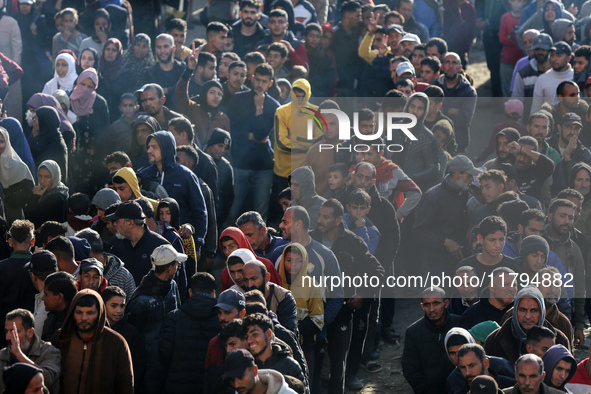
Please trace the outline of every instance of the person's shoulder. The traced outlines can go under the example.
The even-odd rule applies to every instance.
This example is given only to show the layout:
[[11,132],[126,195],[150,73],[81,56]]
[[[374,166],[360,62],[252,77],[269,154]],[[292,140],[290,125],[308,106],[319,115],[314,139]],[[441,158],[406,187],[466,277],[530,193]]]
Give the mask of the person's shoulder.
[[147,232],[146,238],[150,239],[150,243],[153,243],[160,242],[154,245],[156,247],[165,244],[169,244],[169,241],[167,240],[161,235],[157,233],[146,228],[146,232]]

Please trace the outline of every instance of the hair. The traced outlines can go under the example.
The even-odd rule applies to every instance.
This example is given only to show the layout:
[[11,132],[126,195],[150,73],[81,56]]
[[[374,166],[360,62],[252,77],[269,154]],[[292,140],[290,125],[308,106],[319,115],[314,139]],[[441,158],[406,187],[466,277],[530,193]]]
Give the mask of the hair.
[[449,350],[450,347],[455,346],[467,344],[469,343],[467,338],[464,336],[460,334],[452,334],[448,339],[446,343],[446,346]]
[[258,1],[248,0],[242,0],[240,3],[240,10],[241,10],[247,7],[254,8],[258,10],[260,9],[260,5],[261,5]]
[[395,86],[396,88],[405,87],[410,87],[414,89],[414,85],[410,79],[406,78],[401,78],[396,81]]
[[217,61],[216,57],[212,54],[208,52],[202,52],[198,55],[198,59],[196,67],[204,67],[210,62],[217,63]]
[[86,239],[89,244],[91,248],[91,253],[102,253],[104,250],[104,246],[103,241],[98,232],[90,228],[86,228],[77,232],[75,236],[79,238]]
[[574,51],[574,56],[577,57],[585,57],[588,62],[591,58],[591,46],[587,45],[582,45]]
[[494,269],[491,273],[492,277],[495,278],[505,274],[515,274],[515,272],[513,269],[506,267],[502,266],[504,267],[498,267]]
[[241,67],[245,69],[247,68],[246,63],[240,60],[235,60],[230,64],[228,68],[228,72],[237,67]]
[[[431,56],[425,57],[427,58],[422,59],[420,65],[423,66],[423,65],[427,66],[433,70],[435,74],[436,73],[440,72],[441,68],[441,63],[438,58]],[[426,89],[428,89],[431,87],[438,87],[433,85]],[[426,46],[424,48],[426,51]],[[415,49],[417,48],[416,46]]]
[[31,221],[27,220],[15,220],[10,227],[9,232],[10,237],[15,243],[22,244],[26,242],[30,242],[34,237],[34,225]]
[[72,15],[75,20],[78,19],[78,14],[77,10],[71,7],[66,7],[68,8],[65,8],[59,12],[60,16],[61,17],[62,17],[68,14]]
[[225,32],[226,34],[229,30],[228,27],[224,24],[218,21],[213,21],[208,24],[207,23],[206,32],[206,37],[213,33]]
[[269,14],[269,19],[272,17],[276,18],[281,17],[285,19],[287,21],[289,20],[287,12],[281,9],[273,9]]
[[182,152],[189,156],[190,161],[191,160],[195,162],[194,166],[196,166],[199,162],[199,158],[198,154],[196,150],[193,146],[189,145],[180,145],[182,146],[177,146],[176,151],[177,152]]
[[366,205],[369,207],[371,206],[371,197],[368,193],[363,190],[357,189],[358,190],[353,190],[349,195],[347,199],[347,204]]
[[548,209],[548,214],[553,214],[561,207],[566,207],[574,209],[572,210],[576,209],[576,208],[575,204],[568,200],[558,198],[551,202],[551,203]]
[[169,20],[166,24],[166,30],[167,32],[171,32],[172,30],[176,30],[187,31],[187,22],[182,19],[178,18],[174,18]]
[[142,209],[143,213],[145,214],[146,218],[154,218],[155,214],[154,209],[151,203],[148,199],[144,197],[141,197],[134,200],[139,204]]
[[260,303],[266,307],[266,301],[262,292],[258,290],[255,289],[244,293],[246,303]]
[[542,359],[538,356],[534,354],[530,353],[528,353],[519,357],[515,364],[515,370],[517,373],[519,366],[519,364],[523,362],[528,362],[537,363],[539,367],[539,373],[542,374],[544,370],[544,363]]
[[361,8],[360,4],[355,1],[351,0],[347,1],[345,1],[342,5],[340,10],[340,14],[343,15],[347,13],[356,12]]
[[547,273],[552,275],[557,274],[561,275],[560,274],[560,273],[556,267],[552,266],[546,266],[539,270],[539,275],[541,278],[543,274]]
[[424,289],[421,294],[421,300],[426,297],[425,296],[434,294],[445,300],[447,298],[445,290],[443,288],[436,286],[432,286]]
[[497,216],[488,216],[482,220],[479,224],[480,229],[479,234],[483,238],[498,231],[502,231],[506,236],[507,232],[507,226],[505,221],[501,217]]
[[368,167],[371,171],[372,169],[372,176],[375,178],[377,171],[375,167],[372,163],[362,161],[356,165],[355,170],[354,172],[357,173],[359,169],[363,167]]
[[46,245],[45,249],[50,251],[59,258],[63,258],[69,260],[73,260],[75,254],[74,247],[71,241],[67,238],[63,236],[59,236],[50,240]]
[[119,164],[123,167],[125,167],[129,162],[131,165],[131,161],[129,157],[125,152],[121,151],[115,151],[105,157],[104,162],[105,166],[106,165],[110,163],[115,162]]
[[22,325],[25,330],[30,330],[28,329],[34,328],[35,324],[34,315],[30,311],[25,309],[19,308],[20,309],[15,309],[7,313],[5,321],[14,320],[19,317],[21,318]]
[[372,4],[363,4],[361,8],[362,9],[362,13],[364,13],[368,11],[370,11],[370,12],[374,10],[374,5]]
[[154,269],[153,269],[155,274],[161,274],[168,270],[171,267],[176,264],[177,264],[177,261],[171,261],[173,262],[163,265],[159,265],[154,267]]
[[143,92],[149,89],[153,89],[156,90],[156,91],[158,98],[162,98],[164,95],[164,91],[162,87],[159,84],[155,83],[150,83],[143,86],[143,88],[142,92]]
[[256,52],[251,52],[246,54],[243,58],[244,63],[258,64],[256,65],[261,64],[266,62],[266,60],[263,54],[255,51]]
[[239,216],[235,223],[237,227],[239,227],[249,222],[256,226],[256,228],[260,230],[262,227],[266,227],[266,223],[260,214],[256,211],[248,211]]
[[235,337],[243,339],[246,337],[243,326],[243,321],[240,319],[235,319],[231,321],[221,330],[219,340],[220,338],[221,343],[225,345],[225,344],[231,337]]
[[156,38],[154,42],[158,41],[159,40],[167,40],[171,46],[174,46],[174,39],[170,34],[164,33],[160,33]]
[[266,278],[268,271],[266,267],[263,263],[258,260],[254,259],[256,260],[251,260],[245,263],[248,264],[257,266],[259,269],[262,277],[265,282],[267,281]]
[[542,326],[535,326],[527,333],[527,337],[526,344],[537,344],[542,340],[547,338],[555,341],[556,335],[553,331],[546,327]]
[[94,296],[89,294],[87,294],[79,298],[76,302],[75,307],[96,307],[97,310],[101,309],[100,308],[99,300]]
[[[571,85],[577,87],[578,89],[578,84],[577,86],[576,82],[570,80],[566,80],[561,82],[560,82],[556,89],[556,92],[557,96],[560,95],[562,96],[564,94],[564,90],[567,85]],[[589,58],[586,59],[589,60]]]
[[225,58],[230,58],[233,62],[236,61],[241,61],[240,56],[233,52],[224,52],[221,57],[222,59]]
[[395,18],[399,18],[403,25],[406,22],[404,16],[397,11],[396,10],[392,10],[385,13],[384,12],[383,18],[384,16],[384,21],[387,22],[387,20],[394,17]]
[[544,119],[547,121],[549,121],[549,119],[547,115],[545,113],[541,112],[537,112],[535,113],[530,115],[529,119],[528,120],[528,125],[532,125],[534,119]]
[[390,65],[397,62],[410,62],[410,59],[402,55],[398,55],[400,56],[396,56],[390,59],[389,63]]
[[531,136],[522,136],[516,141],[520,144],[524,144],[532,147],[537,149],[538,145],[538,143],[536,139]]
[[266,306],[259,302],[251,302],[247,304],[246,305],[245,309],[246,311],[246,315],[251,315],[256,313],[260,313],[266,315],[268,315],[268,310]]
[[322,30],[321,26],[317,23],[310,23],[305,27],[304,32],[304,36],[306,36],[312,31],[316,31],[321,34],[322,34]]
[[413,4],[414,6],[414,0],[400,0],[398,4],[398,6],[399,6],[401,2],[407,3],[408,4]]
[[518,224],[524,227],[526,227],[529,223],[529,222],[533,220],[543,222],[545,223],[547,218],[545,214],[545,213],[538,209],[528,209],[523,212],[520,215]]
[[55,272],[46,277],[44,284],[44,288],[49,291],[55,294],[63,294],[65,300],[68,305],[70,304],[77,292],[77,285],[75,280],[73,276],[68,273],[64,272]]
[[285,381],[289,387],[290,388],[298,394],[304,394],[305,392],[305,386],[302,381],[295,377],[288,375],[284,375],[284,377]]
[[429,39],[426,44],[426,48],[433,46],[436,46],[440,55],[442,55],[448,52],[448,47],[446,41],[438,37],[434,37],[430,39]]
[[329,167],[328,172],[340,172],[344,179],[345,178],[347,177],[349,173],[346,164],[342,163],[335,163]]
[[284,44],[279,42],[275,42],[268,46],[267,51],[268,52],[272,51],[277,52],[281,55],[281,58],[285,58],[288,56],[288,52],[287,48]]
[[295,81],[299,79],[308,79],[308,72],[306,68],[304,66],[300,65],[297,65],[293,66],[291,71],[290,74],[290,80]]
[[177,117],[169,120],[169,125],[172,125],[177,133],[180,134],[183,132],[185,132],[189,141],[192,142],[194,139],[194,132],[193,127],[189,120],[183,117]]
[[205,293],[209,294],[215,291],[216,287],[215,278],[210,274],[206,272],[196,272],[190,279],[190,288],[193,294]]
[[47,243],[48,237],[54,238],[58,236],[64,236],[67,231],[66,227],[62,224],[55,221],[48,221],[43,223],[38,230],[39,235],[39,239],[43,244]]
[[367,108],[363,108],[359,111],[358,116],[359,122],[364,121],[375,121],[375,114],[371,109]]
[[574,198],[582,202],[584,201],[584,196],[578,191],[572,188],[568,188],[559,192],[556,197],[558,199],[563,199]]
[[426,53],[426,46],[423,42],[422,44],[417,44],[414,48],[412,52],[413,53],[418,50],[422,51]]
[[467,343],[462,346],[458,351],[458,360],[466,355],[472,351],[482,364],[484,364],[485,357],[486,359],[487,357],[484,349],[481,345],[474,343]]
[[274,331],[274,326],[272,320],[267,316],[261,313],[257,313],[250,315],[246,316],[243,320],[243,331],[244,337],[251,326],[257,326],[261,328],[265,332],[268,330]]
[[381,106],[382,110],[388,108],[405,108],[407,101],[407,97],[401,92],[395,89],[391,89],[393,90],[388,91],[382,101]]
[[257,74],[261,76],[268,76],[272,79],[274,76],[274,71],[272,67],[268,64],[266,63],[262,63],[258,65],[257,65],[255,69],[254,74]]
[[291,194],[291,190],[289,187],[284,189],[278,194],[277,199],[277,201],[280,201],[282,199],[292,200]]
[[74,215],[84,215],[88,213],[90,208],[90,204],[91,202],[89,196],[86,194],[78,192],[70,196],[67,201],[69,209],[71,209]]
[[452,135],[453,131],[451,126],[450,126],[448,122],[438,122],[432,127],[432,132],[435,133],[436,131],[440,131],[444,134],[446,138],[445,142],[447,143]]
[[483,172],[479,174],[477,179],[479,183],[486,180],[491,180],[499,184],[503,184],[503,185],[507,182],[507,178],[505,174],[501,171],[496,169],[492,169]]
[[292,224],[294,224],[298,221],[301,221],[303,227],[306,232],[309,230],[310,226],[310,219],[309,215],[307,211],[304,207],[300,206],[293,206],[288,208],[288,211],[292,212]]
[[[227,266],[230,267],[237,264],[241,264],[243,265],[246,263],[240,257],[236,256],[229,256],[227,260]],[[233,240],[233,238],[224,236],[220,241],[223,245],[223,243],[228,241],[229,240]]]
[[102,298],[105,303],[107,302],[114,297],[121,297],[125,299],[128,298],[126,294],[120,287],[116,286],[109,286],[105,288],[101,294]]
[[331,198],[322,203],[322,207],[331,208],[332,208],[333,212],[333,216],[336,218],[338,217],[342,217],[344,213],[344,209],[343,206],[340,201],[334,198]]

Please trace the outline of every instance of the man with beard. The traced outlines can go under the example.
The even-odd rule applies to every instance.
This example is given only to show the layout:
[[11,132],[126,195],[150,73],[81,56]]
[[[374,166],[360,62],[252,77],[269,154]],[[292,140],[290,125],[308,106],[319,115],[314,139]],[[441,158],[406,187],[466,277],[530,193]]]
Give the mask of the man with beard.
[[564,392],[553,388],[546,385],[543,381],[545,377],[544,364],[541,358],[534,354],[529,353],[527,354],[523,354],[517,361],[515,365],[515,376],[517,383],[511,388],[504,390],[505,394],[519,394],[523,393],[540,394],[560,394]]
[[[552,326],[562,331],[567,337],[571,343],[571,348],[574,338],[574,333],[572,325],[568,317],[559,309],[559,304],[562,309],[563,305],[561,298],[563,290],[561,286],[557,286],[560,281],[554,281],[554,279],[561,275],[555,267],[545,266],[539,272],[539,276],[543,281],[543,278],[552,278],[552,280],[542,283],[541,280],[537,287],[543,295],[546,309],[545,319],[552,324]],[[564,300],[568,303],[568,298]]]
[[571,232],[573,228],[576,206],[571,201],[564,199],[555,199],[549,207],[548,212],[548,225],[543,234],[544,238],[547,240],[551,250],[556,253],[564,265],[566,270],[571,276],[574,288],[573,301],[573,323],[575,330],[574,339],[574,346],[578,348],[582,347],[584,342],[584,336],[583,331],[585,319],[584,315],[585,293],[586,295],[585,282],[585,261],[579,247],[571,238]]
[[582,91],[585,89],[586,82],[591,75],[591,70],[589,66],[591,58],[591,47],[588,45],[583,45],[575,50],[574,55],[574,80]]
[[455,297],[450,299],[450,302],[448,307],[448,311],[461,317],[465,311],[471,306],[479,302],[479,296],[478,298],[479,288],[472,285],[476,282],[470,282],[472,277],[476,276],[476,273],[473,267],[466,265],[460,267],[456,270],[455,277],[461,278],[461,282],[457,282],[458,286],[455,286]]
[[457,367],[462,374],[467,384],[462,388],[454,392],[457,394],[464,394],[469,392],[469,386],[476,377],[485,375],[491,377],[497,382],[499,387],[508,387],[515,384],[515,379],[498,374],[496,371],[490,368],[490,361],[481,345],[475,344],[465,344],[458,350],[458,363]]
[[[556,95],[558,102],[552,106],[552,117],[557,121],[563,118],[564,115],[568,113],[574,113],[582,118],[586,116],[589,106],[586,101],[580,98],[580,88],[574,81],[563,81],[557,86]],[[586,147],[591,141],[588,136],[583,142]],[[554,132],[558,133],[558,122],[555,122],[554,127]]]
[[227,113],[231,99],[236,93],[248,90],[247,86],[245,84],[247,73],[247,65],[241,61],[233,61],[228,67],[228,78],[223,84],[223,96],[219,106],[219,110],[225,113]]
[[501,130],[496,136],[496,146],[497,158],[491,159],[484,163],[484,167],[489,170],[494,169],[498,169],[502,163],[508,163],[513,164],[515,159],[514,155],[509,153],[507,148],[510,143],[519,139],[520,135],[518,131],[513,128],[509,127]]
[[444,114],[451,118],[455,126],[454,130],[458,144],[458,152],[465,152],[470,142],[470,127],[476,104],[477,98],[477,92],[461,72],[462,68],[460,57],[456,53],[450,52],[445,55],[442,64],[442,70],[444,74],[439,76],[433,84],[442,88],[446,99],[444,103],[443,110]]
[[542,186],[546,179],[552,175],[554,171],[554,163],[548,157],[537,152],[538,146],[537,142],[532,136],[525,136],[507,145],[507,152],[515,156],[515,167],[519,176],[519,183],[517,187],[520,192],[530,195],[541,201],[542,199]]
[[265,265],[257,260],[251,260],[245,264],[242,270],[243,276],[243,284],[242,288],[247,292],[253,290],[258,290],[264,295],[268,309],[275,313],[280,323],[297,335],[298,330],[296,302],[291,292],[276,284],[269,282],[270,274],[268,274]]
[[[157,63],[145,70],[143,78],[145,84],[151,83],[155,83],[163,87],[164,94],[174,97],[175,88],[178,80],[185,70],[186,64],[174,58],[174,38],[168,34],[159,34],[155,41],[155,51]],[[169,103],[169,107],[176,109],[174,99]]]
[[312,92],[315,97],[330,97],[331,89],[336,82],[336,72],[335,65],[331,57],[327,51],[323,49],[321,44],[322,30],[321,26],[315,23],[311,23],[306,26],[304,33],[304,44],[308,55],[309,63],[309,80],[312,87]]
[[[169,109],[168,107],[164,105],[167,101],[167,97],[165,96],[163,88],[158,84],[152,83],[148,83],[135,92],[139,102],[146,113],[157,120],[161,130],[168,130],[169,121],[177,117],[182,117],[181,114]],[[174,98],[174,90],[172,90],[171,94]]]
[[550,120],[548,115],[543,112],[536,112],[530,116],[526,128],[529,135],[535,138],[538,143],[538,152],[549,157],[553,161],[556,167],[560,163],[561,157],[557,150],[549,145],[546,139],[549,133],[550,125]]
[[[194,43],[191,48],[194,55],[191,59],[187,58],[187,67],[181,76],[182,80],[188,82],[188,89],[184,83],[179,93],[186,96],[188,91],[188,97],[193,97],[198,95],[201,91],[203,85],[207,82],[216,78],[217,61],[215,56],[209,52],[205,52],[202,47],[195,49]],[[177,99],[180,103],[180,100],[177,93]]]
[[583,162],[581,162],[574,165],[571,170],[569,180],[569,187],[578,191],[584,198],[583,204],[579,213],[579,217],[574,226],[583,233],[588,240],[591,240],[591,222],[587,221],[591,212],[591,166]]
[[249,0],[240,2],[240,20],[232,25],[232,29],[234,37],[234,51],[241,59],[248,53],[254,51],[257,42],[263,39],[265,35],[264,29],[259,22],[260,16],[260,4],[255,1]]
[[550,70],[549,51],[553,45],[552,39],[547,33],[542,33],[534,38],[533,45],[534,56],[530,59],[528,64],[516,72],[513,86],[512,97],[517,98],[528,98],[524,103],[524,114],[530,114],[532,100],[535,84],[539,76]]
[[82,392],[87,393],[134,393],[134,378],[130,350],[124,338],[106,325],[106,316],[104,304],[99,294],[92,290],[86,289],[79,292],[73,299],[68,315],[62,327],[52,338],[52,343],[62,352],[61,368],[60,391],[64,393]]
[[[61,356],[59,350],[54,347],[51,343],[42,341],[36,333],[34,327],[35,323],[33,314],[29,311],[24,309],[16,309],[6,314],[5,331],[7,346],[0,351],[0,370],[16,363],[23,363],[38,366],[43,372],[44,378],[46,386],[53,392],[58,392],[60,370],[60,362]],[[0,377],[0,390],[4,390],[5,386],[5,382]]]
[[562,82],[566,80],[573,80],[574,72],[570,63],[572,52],[571,47],[566,43],[561,41],[556,43],[550,50],[550,58],[551,70],[539,76],[535,83],[531,110],[533,114],[541,109],[543,103],[549,103],[555,95],[557,86]]

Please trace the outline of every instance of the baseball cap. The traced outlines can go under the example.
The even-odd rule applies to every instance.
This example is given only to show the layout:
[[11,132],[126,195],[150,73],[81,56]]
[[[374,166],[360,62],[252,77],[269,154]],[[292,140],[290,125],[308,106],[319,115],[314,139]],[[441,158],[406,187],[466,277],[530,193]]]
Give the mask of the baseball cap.
[[386,33],[388,33],[393,30],[399,33],[399,34],[405,34],[402,26],[401,26],[397,24],[392,24],[386,27]]
[[533,49],[542,49],[547,51],[551,49],[553,46],[553,41],[550,35],[549,35],[545,33],[541,33],[534,38],[533,45]]
[[19,4],[31,4],[31,5],[35,3],[35,1],[33,0],[19,0]]
[[54,272],[58,272],[57,261],[55,255],[51,252],[47,250],[40,250],[32,255],[30,261],[23,268],[40,273]]
[[103,188],[98,191],[93,198],[91,204],[96,206],[102,210],[106,210],[109,206],[118,202],[121,202],[120,196],[112,189],[108,188]]
[[241,306],[243,309],[245,306],[245,299],[244,295],[236,290],[232,289],[227,289],[221,293],[215,306],[216,307],[228,312],[235,308],[239,308]]
[[570,45],[563,41],[558,41],[560,42],[555,43],[553,47],[549,49],[551,50],[549,51],[554,51],[558,54],[566,54],[570,55],[572,54],[572,50],[570,46]]
[[495,380],[491,377],[487,375],[480,375],[473,379],[470,385],[470,392],[473,394],[498,394],[498,385]]
[[247,350],[243,349],[238,349],[233,351],[227,355],[222,368],[222,379],[235,378],[239,377],[243,375],[246,369],[250,368],[256,365],[254,358],[251,353]]
[[91,270],[92,269],[96,269],[102,277],[103,275],[104,269],[102,264],[95,258],[88,258],[86,259],[85,259],[80,262],[79,269],[80,273],[85,273]]
[[420,39],[416,34],[410,33],[406,33],[403,37],[400,42],[404,42],[406,41],[410,42],[414,42],[418,44],[421,44],[421,40]]
[[145,216],[141,207],[137,202],[133,201],[127,201],[118,205],[115,213],[106,216],[106,220],[111,221],[115,221],[119,219],[132,219],[130,220],[144,219]]
[[524,107],[523,103],[519,100],[515,99],[511,99],[504,103],[505,109],[505,113],[509,115],[515,115],[520,117],[523,115]]
[[414,77],[415,75],[415,70],[413,65],[409,62],[404,61],[404,62],[399,63],[397,67],[396,68],[396,76],[400,76],[406,73],[411,73]]
[[583,128],[582,121],[580,116],[574,113],[566,113],[562,118],[560,122],[560,125],[569,125],[576,124]]
[[450,159],[447,163],[447,173],[460,172],[464,172],[474,176],[476,176],[483,171],[474,166],[471,160],[467,157],[463,155],[458,155]]
[[173,246],[169,244],[165,244],[159,246],[155,248],[151,255],[152,268],[169,264],[176,261],[179,262],[183,262],[187,261],[188,257],[186,254],[179,253],[175,250]]

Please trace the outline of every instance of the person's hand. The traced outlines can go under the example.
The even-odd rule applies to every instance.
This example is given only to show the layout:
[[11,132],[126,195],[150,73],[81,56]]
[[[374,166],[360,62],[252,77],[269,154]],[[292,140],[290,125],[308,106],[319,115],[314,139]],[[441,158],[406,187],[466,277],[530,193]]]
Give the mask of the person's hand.
[[186,239],[190,239],[188,238],[192,237],[193,233],[190,227],[186,225],[182,225],[179,231],[181,238]]
[[579,349],[583,347],[585,340],[585,338],[584,333],[582,329],[576,329],[574,335],[574,345],[576,349]]
[[578,12],[578,8],[576,7],[574,3],[573,4],[572,3],[568,9],[568,12],[572,14],[573,16],[577,16]]
[[368,33],[371,35],[375,35],[375,33],[377,29],[377,22],[375,19],[375,17],[374,12],[371,12],[370,17],[367,24]]
[[458,260],[463,258],[461,247],[458,243],[451,239],[445,239],[444,244],[444,246],[448,252]]
[[186,60],[187,64],[187,67],[192,70],[194,70],[195,69],[197,65],[198,57],[202,49],[202,45],[195,49],[195,44],[193,41],[191,49],[191,53],[189,55]]
[[35,194],[41,196],[46,192],[46,188],[45,188],[41,186],[35,186],[33,189],[33,194]]
[[290,53],[294,50],[290,43],[285,40],[281,40],[280,42],[284,44],[287,48],[288,49],[288,53]]
[[101,43],[105,43],[108,38],[107,30],[106,27],[102,26],[96,31],[97,36],[99,39]]
[[573,153],[577,146],[578,139],[578,135],[576,134],[569,138],[569,142],[566,147],[564,153],[564,160],[566,161],[570,161],[571,159],[571,154]]
[[380,43],[380,44],[377,49],[378,51],[378,57],[384,57],[388,49],[387,44],[384,42]]
[[257,93],[259,92],[255,92],[254,102],[255,102],[256,111],[257,115],[261,114],[263,109],[263,105],[264,103],[265,97],[264,93],[262,94]]
[[511,143],[507,145],[507,151],[512,154],[517,154],[521,152],[522,150],[522,146],[516,141],[512,141]]
[[31,33],[35,36],[37,35],[37,27],[36,23],[32,23],[30,26]]
[[10,350],[13,355],[18,358],[20,356],[19,355],[23,354],[20,344],[20,342],[17,327],[15,322],[14,321],[12,325],[11,332],[12,338],[10,346]]
[[360,218],[351,215],[351,218],[353,221],[354,228],[357,228],[364,227],[366,222],[364,218]]
[[183,49],[183,45],[181,44],[179,44],[174,46],[174,57],[179,58],[181,58],[182,53]]
[[357,295],[355,295],[347,301],[347,305],[350,309],[355,310],[359,309],[362,306],[364,299]]

